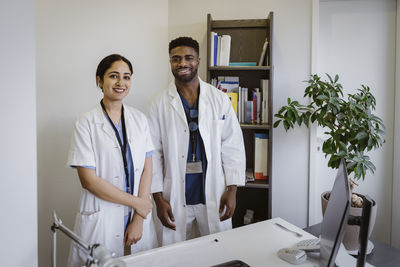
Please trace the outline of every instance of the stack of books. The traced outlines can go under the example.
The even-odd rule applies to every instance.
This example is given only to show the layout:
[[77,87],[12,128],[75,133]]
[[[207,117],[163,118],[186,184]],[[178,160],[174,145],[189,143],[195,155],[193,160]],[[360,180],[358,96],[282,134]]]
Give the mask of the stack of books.
[[211,36],[210,41],[211,39],[210,60],[210,66],[229,66],[230,59],[231,37],[230,35],[219,35],[215,32],[211,32]]
[[256,88],[250,89],[246,87],[241,87],[239,84],[239,77],[233,76],[219,76],[216,78],[211,78],[211,84],[228,95],[232,103],[235,112],[240,123],[253,124],[263,124],[268,123],[268,80],[264,79],[260,80],[260,88]]

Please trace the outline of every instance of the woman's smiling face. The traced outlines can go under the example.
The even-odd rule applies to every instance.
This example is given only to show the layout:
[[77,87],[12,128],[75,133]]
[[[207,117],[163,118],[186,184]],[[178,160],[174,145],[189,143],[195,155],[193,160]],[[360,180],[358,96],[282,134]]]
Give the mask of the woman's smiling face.
[[131,78],[132,74],[128,65],[128,64],[121,60],[115,61],[105,73],[101,80],[101,78],[97,76],[97,81],[104,94],[104,98],[110,101],[122,101],[124,97],[128,94],[131,86]]

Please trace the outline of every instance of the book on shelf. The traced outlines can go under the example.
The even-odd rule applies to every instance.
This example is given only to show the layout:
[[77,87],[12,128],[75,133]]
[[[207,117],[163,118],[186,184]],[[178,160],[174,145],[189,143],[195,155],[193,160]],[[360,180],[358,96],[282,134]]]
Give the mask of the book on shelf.
[[218,89],[226,93],[229,92],[238,92],[239,90],[239,77],[235,76],[219,76],[216,78],[212,78],[210,83]]
[[261,120],[261,115],[260,117],[261,111],[261,94],[259,90],[259,88],[255,88],[253,92],[253,105],[254,109],[253,116],[253,123],[255,123],[260,124]]
[[215,54],[216,56],[216,52],[217,46],[216,48],[217,38],[217,33],[213,32],[211,32],[210,35],[210,66],[215,66],[216,64],[216,59]]
[[268,123],[268,115],[269,117],[268,110],[268,102],[269,84],[269,80],[265,79],[261,79],[260,82],[261,91],[262,95],[262,100],[261,115],[261,119],[262,123]]
[[253,169],[250,168],[246,168],[246,182],[253,182],[255,181],[254,176],[254,174]]
[[236,92],[228,92],[226,93],[230,99],[231,103],[236,115],[237,115],[238,111],[237,112],[238,98],[238,93]]
[[267,180],[268,178],[268,134],[266,133],[255,133],[254,138],[255,138],[254,143],[255,144],[254,149],[254,176],[255,180]]
[[230,61],[229,66],[257,66],[257,63],[255,62],[231,62]]
[[239,84],[238,82],[230,81],[219,81],[217,84],[216,88],[226,93],[233,92],[238,92],[239,88]]
[[267,65],[267,60],[266,60],[268,55],[267,50],[268,52],[267,48],[268,46],[268,42],[267,38],[266,38],[262,48],[262,51],[261,51],[259,60],[258,65],[259,66]]

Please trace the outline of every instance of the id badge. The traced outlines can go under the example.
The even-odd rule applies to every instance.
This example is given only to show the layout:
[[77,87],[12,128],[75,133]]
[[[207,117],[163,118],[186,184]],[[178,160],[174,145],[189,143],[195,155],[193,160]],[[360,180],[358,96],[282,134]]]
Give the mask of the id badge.
[[187,162],[186,169],[186,174],[191,174],[202,173],[202,161],[198,161],[196,162]]

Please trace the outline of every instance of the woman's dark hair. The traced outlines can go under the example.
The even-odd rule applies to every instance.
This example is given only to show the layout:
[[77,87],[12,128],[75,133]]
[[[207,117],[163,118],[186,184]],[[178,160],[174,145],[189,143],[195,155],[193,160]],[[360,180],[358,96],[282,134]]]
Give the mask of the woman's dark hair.
[[97,81],[97,77],[100,77],[100,80],[103,80],[105,73],[111,66],[114,62],[118,61],[122,61],[121,60],[127,64],[132,74],[133,72],[132,65],[130,61],[124,57],[118,54],[112,54],[102,59],[100,63],[98,65],[96,72],[96,83],[98,86]]

